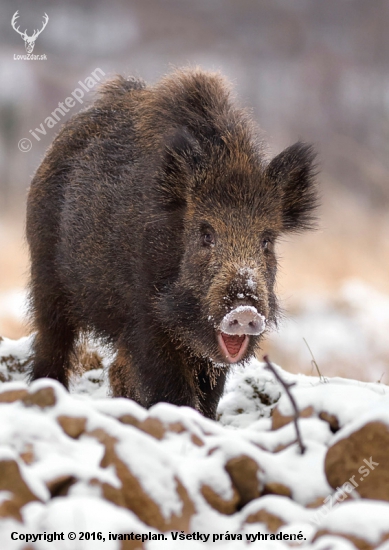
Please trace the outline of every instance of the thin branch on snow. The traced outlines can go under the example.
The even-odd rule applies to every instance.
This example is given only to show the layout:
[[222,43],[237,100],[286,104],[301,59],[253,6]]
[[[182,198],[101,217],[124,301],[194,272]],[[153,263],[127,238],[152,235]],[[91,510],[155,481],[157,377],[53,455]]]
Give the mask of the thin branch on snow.
[[305,343],[310,353],[312,358],[311,363],[311,365],[315,367],[319,375],[320,379],[321,382],[326,383],[328,382],[328,379],[323,376],[322,375],[320,371],[317,363],[309,345],[305,338],[303,338],[303,340]]
[[292,404],[294,411],[294,423],[296,431],[297,439],[301,452],[303,455],[306,449],[306,448],[302,441],[298,423],[299,415],[299,411],[295,400],[291,392],[290,393],[290,388],[296,384],[294,383],[288,383],[284,381],[271,363],[267,355],[263,357],[263,358],[267,366],[265,368],[271,371],[274,375],[277,380],[284,388]]

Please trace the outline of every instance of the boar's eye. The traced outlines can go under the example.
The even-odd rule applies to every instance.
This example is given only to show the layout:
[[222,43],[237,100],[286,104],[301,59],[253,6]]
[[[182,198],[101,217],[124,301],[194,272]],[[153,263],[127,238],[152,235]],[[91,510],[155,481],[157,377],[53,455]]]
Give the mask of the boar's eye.
[[261,242],[261,246],[262,250],[266,250],[271,251],[273,248],[273,240],[268,237],[264,237]]
[[207,232],[202,235],[202,241],[204,246],[214,246],[215,244],[215,237],[213,233],[211,232]]

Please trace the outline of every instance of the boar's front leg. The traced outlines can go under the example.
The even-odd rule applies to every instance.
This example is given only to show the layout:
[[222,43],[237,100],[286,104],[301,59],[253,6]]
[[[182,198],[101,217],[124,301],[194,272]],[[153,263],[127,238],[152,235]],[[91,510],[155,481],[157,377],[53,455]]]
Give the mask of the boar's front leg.
[[[188,406],[194,408],[208,418],[215,419],[218,404],[224,389],[226,374],[225,370],[215,369],[205,360],[196,360],[188,353],[181,349],[177,349],[165,341],[163,346],[160,341],[155,346],[150,345],[149,349],[143,347],[137,352],[136,346],[132,346],[131,352],[123,344],[119,345],[119,349],[116,359],[110,368],[109,375],[112,394],[115,397],[124,397],[129,398],[147,408],[159,402],[166,402],[179,406]],[[155,353],[156,349],[160,349],[160,353]]]
[[133,361],[129,352],[124,349],[119,348],[115,361],[111,365],[109,369],[109,379],[112,397],[123,397],[131,399],[142,405],[139,391],[140,383],[136,370],[133,366]]
[[203,367],[199,372],[197,376],[197,380],[199,399],[199,410],[204,416],[212,419],[216,419],[217,406],[223,393],[227,374],[227,370],[217,369],[211,366],[207,365],[205,361]]
[[110,368],[109,375],[112,394],[115,397],[124,397],[132,399],[145,408],[149,408],[159,402],[167,402],[179,406],[187,406],[201,410],[195,378],[193,371],[191,372],[181,353],[173,349],[169,351],[165,345],[162,353],[155,353],[156,346],[150,345],[150,349],[135,349],[133,344],[131,351],[120,345],[116,359]]
[[66,313],[69,309],[69,305],[63,290],[57,280],[51,265],[44,262],[43,254],[38,264],[32,266],[31,299],[34,316],[34,327],[36,331],[33,343],[33,352],[30,376],[31,380],[36,380],[44,377],[48,377],[57,380],[68,389],[68,378],[71,367],[71,359],[74,349],[75,342],[78,332],[73,323]]

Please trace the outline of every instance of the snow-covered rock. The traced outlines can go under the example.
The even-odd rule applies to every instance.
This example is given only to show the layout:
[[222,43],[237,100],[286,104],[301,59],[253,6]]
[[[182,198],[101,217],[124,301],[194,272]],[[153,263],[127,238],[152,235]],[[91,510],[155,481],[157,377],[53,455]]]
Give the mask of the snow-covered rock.
[[[189,408],[160,403],[147,411],[130,400],[110,398],[107,380],[109,357],[96,345],[91,352],[93,356],[87,371],[73,378],[70,393],[54,381],[44,379],[28,384],[27,371],[30,338],[14,342],[2,338],[0,345],[0,548],[30,549],[57,548],[141,548],[148,550],[163,548],[246,548],[254,542],[266,548],[284,548],[298,544],[313,550],[383,547],[389,535],[389,504],[386,500],[388,481],[387,446],[389,442],[388,387],[382,384],[365,383],[337,378],[325,379],[290,374],[277,367],[278,374],[289,384],[300,411],[298,422],[305,451],[301,454],[293,421],[295,413],[287,394],[264,364],[254,360],[244,368],[236,367],[229,378],[225,394],[220,403],[218,422],[213,422]],[[365,479],[356,486],[349,481],[352,477]],[[358,470],[364,466],[370,471],[366,476]]]

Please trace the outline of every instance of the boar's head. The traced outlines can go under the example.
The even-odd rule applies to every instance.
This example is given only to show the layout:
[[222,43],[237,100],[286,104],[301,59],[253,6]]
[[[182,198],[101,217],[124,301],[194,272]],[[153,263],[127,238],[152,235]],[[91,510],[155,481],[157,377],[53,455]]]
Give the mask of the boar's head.
[[277,238],[283,233],[311,228],[316,200],[314,154],[311,146],[298,142],[286,149],[267,164],[257,142],[238,128],[233,132],[202,140],[186,128],[179,128],[169,141],[161,181],[161,195],[165,210],[170,212],[173,221],[169,244],[177,249],[177,269],[175,278],[162,290],[157,303],[157,315],[176,342],[188,348],[193,355],[205,357],[214,363],[226,365],[243,361],[255,354],[264,331],[276,324],[278,307],[274,290],[277,262],[274,248]]

